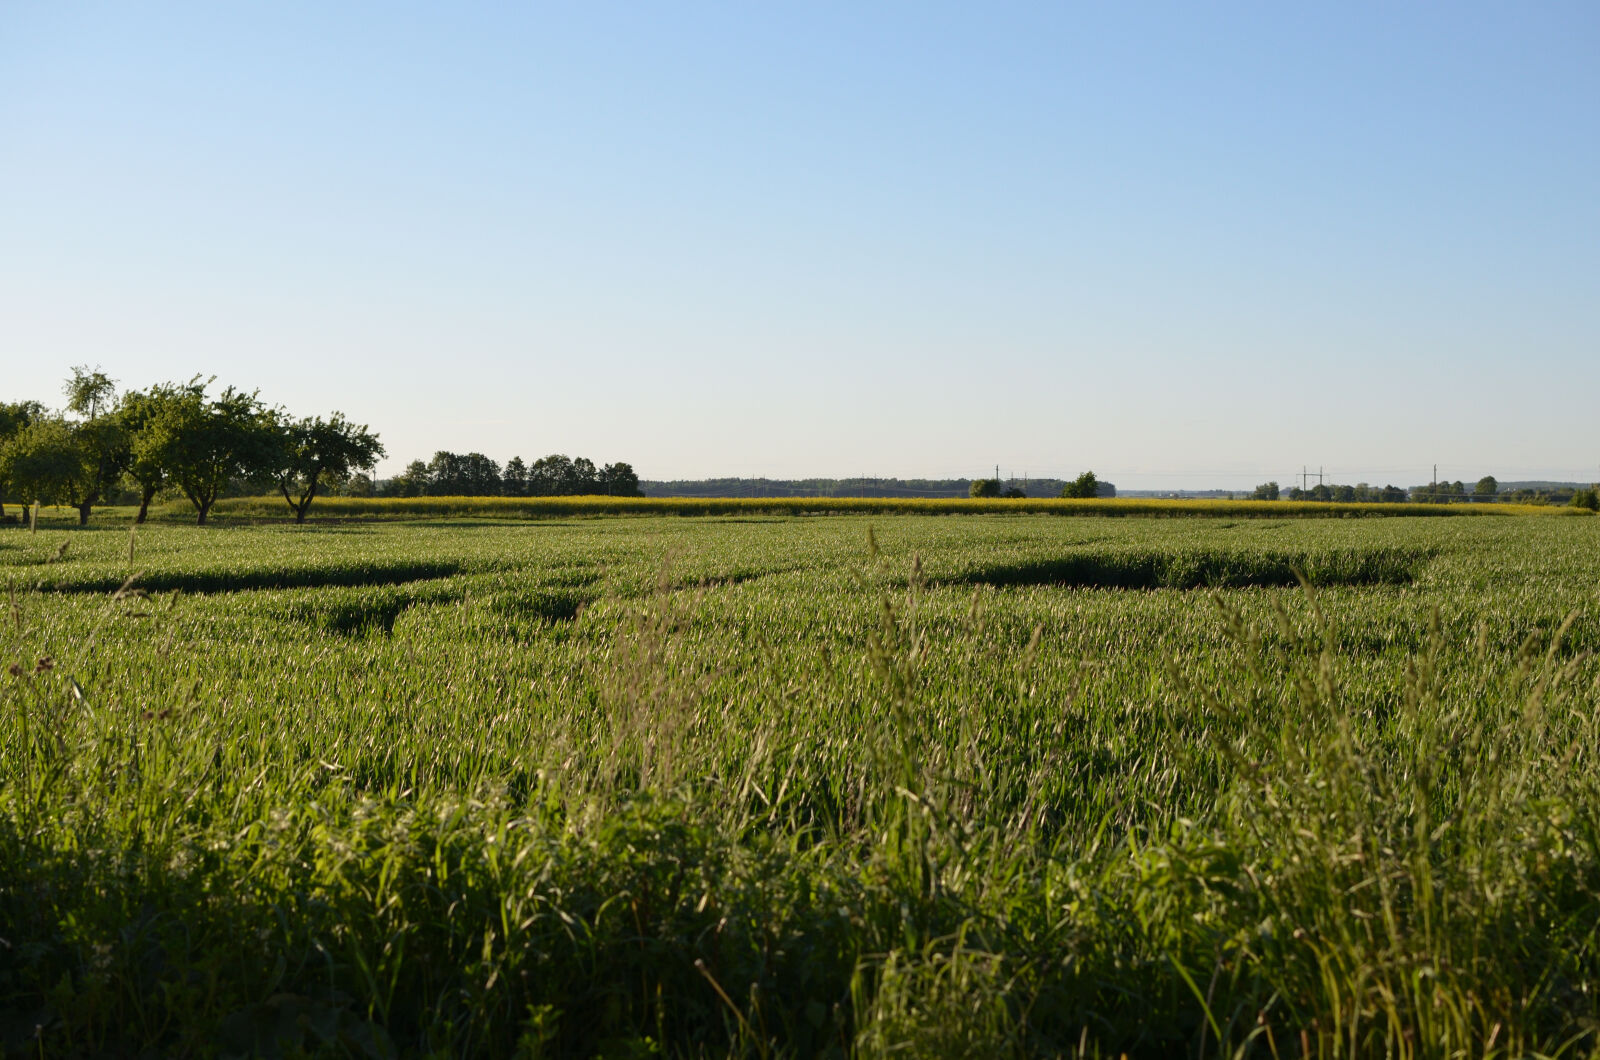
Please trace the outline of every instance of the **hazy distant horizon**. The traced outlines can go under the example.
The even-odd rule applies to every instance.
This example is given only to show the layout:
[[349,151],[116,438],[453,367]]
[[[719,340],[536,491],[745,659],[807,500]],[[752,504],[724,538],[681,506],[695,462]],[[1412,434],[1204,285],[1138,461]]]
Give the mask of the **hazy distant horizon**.
[[267,7],[18,5],[6,13],[0,58],[0,398],[57,402],[70,365],[97,365],[129,387],[210,374],[304,415],[340,410],[384,437],[383,477],[440,449],[530,459],[556,451],[633,464],[643,478],[957,475],[1097,473],[1127,489],[1249,488],[1318,461],[1337,482],[1413,485],[1431,477],[1584,480],[1600,477],[1594,402],[1600,391],[1600,62],[1600,7],[1590,3],[1411,5],[801,5],[359,7],[288,2]]

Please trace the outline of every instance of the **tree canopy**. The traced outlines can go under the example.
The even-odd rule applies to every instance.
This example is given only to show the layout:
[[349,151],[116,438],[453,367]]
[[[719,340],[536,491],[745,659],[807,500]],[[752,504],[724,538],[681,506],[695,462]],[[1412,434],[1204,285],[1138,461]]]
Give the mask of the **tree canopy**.
[[402,473],[378,485],[378,494],[390,496],[499,496],[518,497],[584,495],[642,496],[638,475],[629,463],[619,462],[597,467],[591,459],[555,453],[527,464],[520,456],[511,457],[502,470],[493,460],[481,453],[460,454],[439,450],[429,462],[412,461]]
[[42,416],[28,423],[9,437],[0,448],[0,477],[16,495],[47,503],[75,503],[89,475],[84,452],[67,421],[58,416]]
[[212,505],[235,478],[265,484],[283,451],[275,415],[261,404],[255,392],[245,392],[228,386],[215,399],[206,396],[206,384],[195,380],[176,388],[163,400],[133,446],[141,458],[164,467],[166,478],[180,489],[196,509],[198,525],[205,524]]
[[1090,499],[1098,496],[1099,488],[1099,482],[1094,472],[1090,470],[1082,473],[1073,481],[1064,486],[1061,493],[1062,498]]
[[119,419],[110,413],[115,400],[115,384],[101,371],[76,366],[64,388],[68,400],[65,412],[51,415],[37,401],[0,405],[0,487],[26,499],[71,505],[78,510],[80,524],[87,523],[92,506],[115,488],[127,464],[128,439]]
[[[45,415],[45,407],[36,401],[0,402],[0,455],[11,439],[29,425]],[[4,517],[3,497],[13,488],[4,459],[0,456],[0,518]]]
[[341,413],[336,412],[329,418],[316,417],[281,421],[271,472],[275,484],[299,523],[303,523],[310,505],[325,482],[341,482],[357,469],[371,469],[385,452],[377,437],[364,425],[351,424]]

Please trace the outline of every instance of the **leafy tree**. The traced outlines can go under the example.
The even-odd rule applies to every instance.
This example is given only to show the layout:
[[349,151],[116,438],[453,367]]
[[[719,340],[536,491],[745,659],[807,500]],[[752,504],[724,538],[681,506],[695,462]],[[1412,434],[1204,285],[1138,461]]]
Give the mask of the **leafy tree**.
[[117,413],[129,443],[126,473],[138,487],[141,501],[134,521],[140,525],[146,521],[149,505],[158,492],[167,484],[166,467],[160,462],[161,454],[146,436],[162,413],[165,403],[182,400],[184,388],[169,383],[150,387],[148,392],[128,391],[123,394]]
[[243,392],[228,386],[214,399],[208,399],[199,378],[172,390],[169,400],[163,401],[150,423],[135,443],[135,460],[147,460],[165,469],[168,479],[180,489],[197,510],[197,525],[205,525],[209,511],[228,484],[237,478],[261,483],[270,480],[281,456],[281,441],[275,415],[261,405],[255,392]]
[[127,461],[127,438],[117,418],[107,414],[115,399],[115,383],[99,371],[76,366],[65,387],[69,410],[81,417],[73,420],[44,414],[42,407],[33,402],[4,406],[0,432],[11,452],[0,480],[25,498],[67,504],[78,510],[80,526],[87,523],[93,505],[115,486]]
[[429,464],[420,460],[412,460],[401,474],[385,482],[381,494],[387,496],[411,497],[422,496],[428,492],[429,480]]
[[1462,481],[1442,481],[1413,489],[1411,499],[1415,501],[1444,504],[1463,500],[1466,495],[1466,487]]
[[597,491],[613,496],[638,497],[643,495],[638,476],[630,464],[623,462],[619,462],[606,465],[600,469],[597,482]]
[[1002,497],[1006,499],[1025,499],[1026,495],[1025,491],[1018,487],[1011,487],[1003,490]]
[[68,409],[89,419],[95,419],[102,413],[110,411],[115,401],[115,382],[98,369],[90,369],[86,366],[73,366],[72,375],[63,389],[68,399]]
[[1250,499],[1258,500],[1277,501],[1280,497],[1280,488],[1276,480],[1257,485]]
[[552,454],[537,460],[530,466],[528,478],[530,495],[537,496],[569,495],[577,491],[574,487],[578,477],[572,459],[563,454]]
[[498,495],[502,489],[498,464],[481,453],[458,454],[447,451],[438,451],[428,465],[428,482],[425,493],[437,496],[479,496]]
[[592,494],[597,492],[598,470],[592,461],[584,457],[579,457],[572,460],[571,478],[566,484],[564,492],[568,495]]
[[44,416],[34,420],[8,438],[0,449],[0,476],[25,503],[33,501],[51,504],[71,501],[78,496],[89,473],[88,460],[71,425],[58,416]]
[[1099,491],[1099,481],[1092,470],[1083,472],[1074,480],[1063,487],[1061,496],[1065,498],[1090,499],[1096,497]]
[[129,437],[114,416],[103,416],[70,424],[84,459],[84,474],[78,481],[69,502],[78,510],[80,525],[87,525],[93,507],[114,491],[130,461]]
[[1000,496],[1001,490],[999,479],[984,478],[972,480],[968,495],[972,498],[996,498]]
[[390,496],[440,495],[471,496],[497,495],[514,496],[608,495],[619,496],[642,496],[638,475],[630,464],[620,462],[598,467],[589,458],[552,454],[527,464],[519,457],[513,457],[502,471],[494,461],[480,453],[460,454],[439,450],[430,462],[413,461],[404,473],[384,483],[382,494]]
[[1497,494],[1498,490],[1498,483],[1496,478],[1491,475],[1486,475],[1476,483],[1473,491],[1475,496],[1493,496]]
[[83,461],[83,473],[75,477],[64,500],[78,510],[80,525],[87,525],[93,505],[114,489],[129,461],[128,437],[119,418],[109,414],[115,405],[115,382],[98,370],[76,365],[64,388],[69,410],[82,418],[66,423],[74,435]]
[[366,426],[351,423],[338,411],[326,420],[320,417],[281,422],[273,478],[298,523],[304,524],[307,511],[322,485],[328,481],[341,481],[357,469],[370,469],[385,452],[377,437]]
[[[4,446],[9,440],[35,421],[43,418],[46,414],[45,406],[35,401],[24,401],[13,403],[0,402],[0,447]],[[12,488],[12,484],[6,476],[4,470],[0,468],[0,520],[4,517],[4,498]]]
[[1575,491],[1569,503],[1572,507],[1594,511],[1600,511],[1600,493],[1594,488],[1581,488]]
[[0,443],[35,420],[42,418],[47,414],[43,405],[36,401],[24,401],[13,403],[0,402]]
[[368,498],[375,496],[374,482],[370,475],[364,472],[358,472],[349,476],[338,488],[338,495],[342,496]]
[[465,474],[461,455],[450,451],[436,451],[426,466],[426,472],[424,492],[428,495],[438,496],[451,495],[465,495],[464,490]]
[[482,453],[473,452],[466,455],[466,467],[467,479],[472,496],[495,496],[500,494],[502,487],[499,464]]
[[502,494],[511,497],[522,497],[527,495],[528,487],[528,469],[520,456],[514,456],[504,467],[501,477]]

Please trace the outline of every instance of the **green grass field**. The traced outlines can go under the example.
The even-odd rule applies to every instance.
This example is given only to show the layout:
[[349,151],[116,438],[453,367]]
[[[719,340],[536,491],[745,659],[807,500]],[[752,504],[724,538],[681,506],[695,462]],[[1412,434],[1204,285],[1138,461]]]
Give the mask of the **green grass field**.
[[1600,518],[1188,519],[780,515],[753,508],[733,517],[348,522],[289,526],[0,528],[0,575],[10,586],[0,679],[0,1049],[15,1056],[725,1056],[899,1055],[1592,1056],[1600,1045]]

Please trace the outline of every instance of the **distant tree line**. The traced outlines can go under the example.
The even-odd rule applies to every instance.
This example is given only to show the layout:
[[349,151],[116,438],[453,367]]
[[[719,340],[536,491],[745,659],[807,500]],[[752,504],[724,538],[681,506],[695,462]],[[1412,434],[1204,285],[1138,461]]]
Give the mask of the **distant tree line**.
[[1442,481],[1405,489],[1392,485],[1374,487],[1364,483],[1354,485],[1320,484],[1307,488],[1293,487],[1284,492],[1275,480],[1261,484],[1249,495],[1251,499],[1275,501],[1280,499],[1353,503],[1446,503],[1495,502],[1540,504],[1571,504],[1577,507],[1590,507],[1589,498],[1596,495],[1596,505],[1600,507],[1600,497],[1594,489],[1578,487],[1502,490],[1499,481],[1492,475],[1485,475],[1469,488],[1463,481]]
[[1294,487],[1282,492],[1275,480],[1256,487],[1255,491],[1250,495],[1252,499],[1267,500],[1324,501],[1346,503],[1398,503],[1407,501],[1409,497],[1405,489],[1391,485],[1376,487],[1363,482],[1353,485],[1321,484],[1308,488]]
[[376,483],[374,495],[400,497],[431,496],[487,496],[532,497],[579,495],[643,496],[638,477],[630,463],[620,462],[598,467],[588,458],[553,454],[527,464],[517,455],[502,467],[484,454],[475,452],[463,454],[439,450],[430,461],[413,460],[399,476]]
[[385,452],[376,434],[335,412],[328,417],[295,418],[282,408],[269,408],[252,392],[229,388],[209,394],[211,380],[161,384],[118,394],[115,382],[97,369],[75,367],[65,386],[66,407],[52,411],[38,401],[0,402],[0,518],[5,518],[4,502],[62,504],[77,509],[80,525],[87,524],[92,508],[129,494],[138,501],[137,523],[145,521],[151,501],[161,494],[180,494],[192,503],[202,526],[218,497],[242,488],[269,489],[280,494],[300,523],[316,496],[349,480],[357,469],[370,469]]
[[[1092,471],[1085,471],[1072,480],[1060,484],[1055,494],[1062,498],[1090,499],[1105,496],[1115,496],[1115,487],[1108,483],[1102,483]],[[999,478],[981,478],[970,481],[969,496],[975,499],[1023,499],[1027,497],[1026,489],[1015,485],[1005,486]],[[1049,495],[1046,491],[1041,490],[1040,495]]]
[[[958,479],[906,479],[885,477],[778,479],[760,477],[661,481],[641,480],[640,485],[645,497],[682,498],[773,498],[794,497],[817,498],[949,498],[972,497],[975,482],[982,496],[1013,497],[1056,497],[1075,481],[1054,478]],[[1116,485],[1097,479],[1097,497],[1116,497]]]

